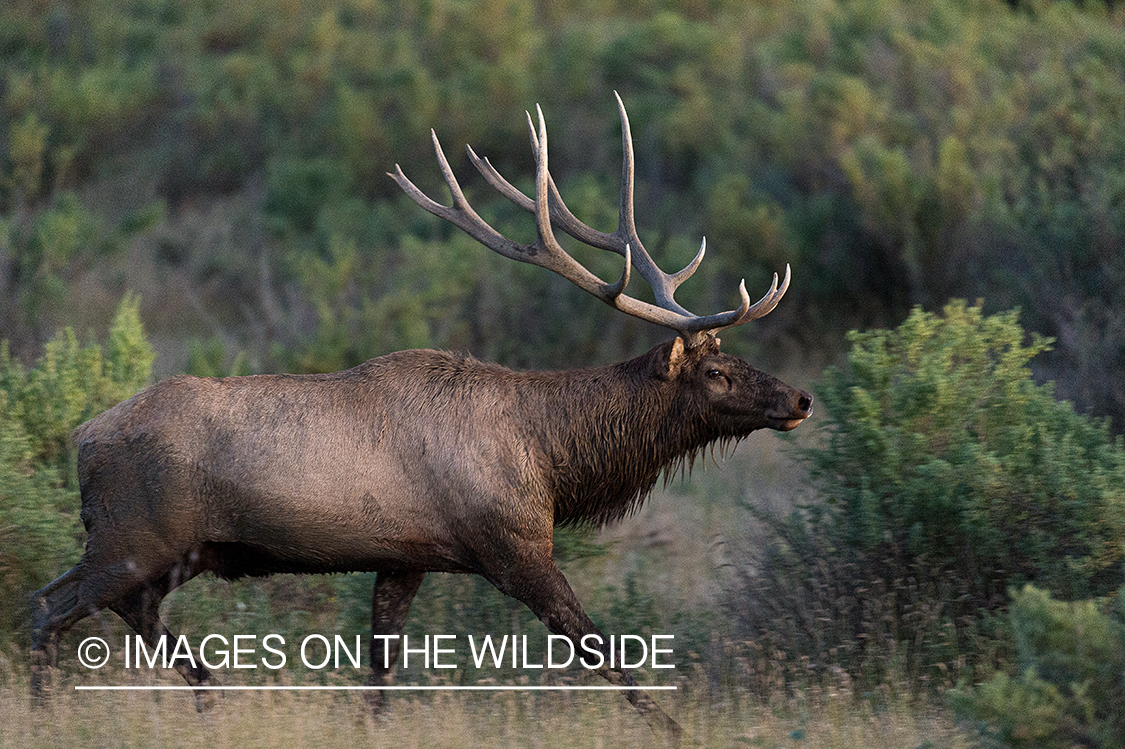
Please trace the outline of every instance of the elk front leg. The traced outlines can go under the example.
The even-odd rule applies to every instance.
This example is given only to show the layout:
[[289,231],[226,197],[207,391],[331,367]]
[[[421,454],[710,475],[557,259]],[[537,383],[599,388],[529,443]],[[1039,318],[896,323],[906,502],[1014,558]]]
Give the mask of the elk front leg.
[[[637,687],[637,682],[629,672],[617,666],[611,666],[609,644],[605,637],[584,611],[565,578],[555,565],[548,552],[510,571],[500,580],[489,578],[502,592],[525,603],[547,627],[553,633],[569,637],[577,651],[582,637],[593,634],[598,636],[605,661],[597,671],[613,685]],[[656,704],[648,694],[638,688],[625,691],[625,696],[654,730],[670,738],[672,745],[679,745],[682,728]]]
[[[382,571],[377,574],[372,601],[372,639],[370,649],[371,673],[367,683],[372,686],[383,686],[394,669],[400,650],[400,639],[396,636],[401,633],[412,601],[424,578],[424,572],[408,571]],[[364,696],[374,715],[380,712],[385,703],[384,693],[379,690],[367,690]]]

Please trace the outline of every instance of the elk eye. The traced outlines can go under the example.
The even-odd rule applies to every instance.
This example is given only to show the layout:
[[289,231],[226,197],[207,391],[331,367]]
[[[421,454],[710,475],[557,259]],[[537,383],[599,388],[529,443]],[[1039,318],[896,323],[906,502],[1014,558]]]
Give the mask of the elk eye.
[[711,369],[706,373],[708,377],[713,379],[717,379],[723,376],[721,371],[717,369]]

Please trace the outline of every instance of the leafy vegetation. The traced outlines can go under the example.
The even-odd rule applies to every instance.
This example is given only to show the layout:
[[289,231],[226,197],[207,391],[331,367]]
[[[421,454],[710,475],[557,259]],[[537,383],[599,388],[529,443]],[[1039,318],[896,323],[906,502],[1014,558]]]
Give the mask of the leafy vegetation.
[[1016,676],[1000,673],[974,691],[955,694],[956,702],[965,712],[983,722],[987,734],[1012,747],[1070,747],[1076,745],[1108,748],[1120,746],[1125,739],[1125,715],[1121,711],[1120,696],[1125,688],[1125,591],[1108,598],[1067,603],[1055,600],[1045,590],[1028,586],[1014,596],[1009,616],[1017,647]]
[[1050,386],[1034,384],[1028,361],[1047,347],[1037,336],[1028,344],[1014,312],[985,317],[980,308],[952,301],[939,316],[916,309],[898,329],[851,334],[852,349],[843,367],[828,369],[816,391],[828,415],[822,419],[820,444],[805,451],[819,499],[785,516],[766,515],[766,530],[736,610],[754,636],[776,639],[818,671],[841,663],[868,679],[881,680],[897,670],[942,684],[997,662],[1006,638],[994,615],[1006,607],[1008,588],[1030,582],[1069,600],[1108,594],[1121,585],[1125,568],[1125,449],[1103,423],[1075,413],[1070,404],[1054,400]]
[[[131,295],[121,302],[104,347],[92,342],[82,347],[73,331],[66,329],[46,344],[42,356],[28,369],[9,355],[6,341],[0,342],[0,596],[9,601],[22,601],[29,591],[38,588],[77,561],[81,547],[78,492],[73,475],[74,454],[68,437],[75,426],[133,394],[149,381],[154,354],[144,334],[138,311],[141,299]],[[27,620],[24,606],[6,606],[0,620],[0,628],[9,631]]]

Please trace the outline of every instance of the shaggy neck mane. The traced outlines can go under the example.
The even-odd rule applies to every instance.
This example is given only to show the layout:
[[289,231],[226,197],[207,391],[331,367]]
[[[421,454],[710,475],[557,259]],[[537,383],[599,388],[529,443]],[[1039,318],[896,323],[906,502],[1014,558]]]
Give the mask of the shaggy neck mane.
[[690,470],[698,453],[720,436],[697,412],[691,398],[677,398],[680,389],[673,383],[655,380],[641,364],[645,358],[605,368],[546,373],[536,376],[533,391],[542,398],[545,417],[536,427],[543,452],[552,465],[555,524],[575,525],[584,524],[600,525],[620,519],[638,509],[664,471],[666,480],[678,470]]

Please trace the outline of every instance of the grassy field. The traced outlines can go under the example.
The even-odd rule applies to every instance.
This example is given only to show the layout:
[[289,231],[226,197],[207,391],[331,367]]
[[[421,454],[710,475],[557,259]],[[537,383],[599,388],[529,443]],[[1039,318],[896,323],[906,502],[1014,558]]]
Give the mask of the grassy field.
[[[308,746],[353,748],[359,745],[436,748],[473,746],[556,747],[654,746],[660,741],[621,697],[610,693],[448,693],[396,697],[385,717],[371,719],[357,693],[226,693],[207,713],[196,713],[191,696],[185,693],[120,693],[59,691],[48,711],[30,711],[26,680],[9,681],[0,694],[0,745],[7,747],[240,747]],[[820,747],[955,748],[975,745],[944,710],[906,702],[876,709],[830,690],[813,690],[767,706],[733,689],[733,697],[716,702],[687,694],[658,693],[656,698],[684,729],[687,746],[720,747]]]

